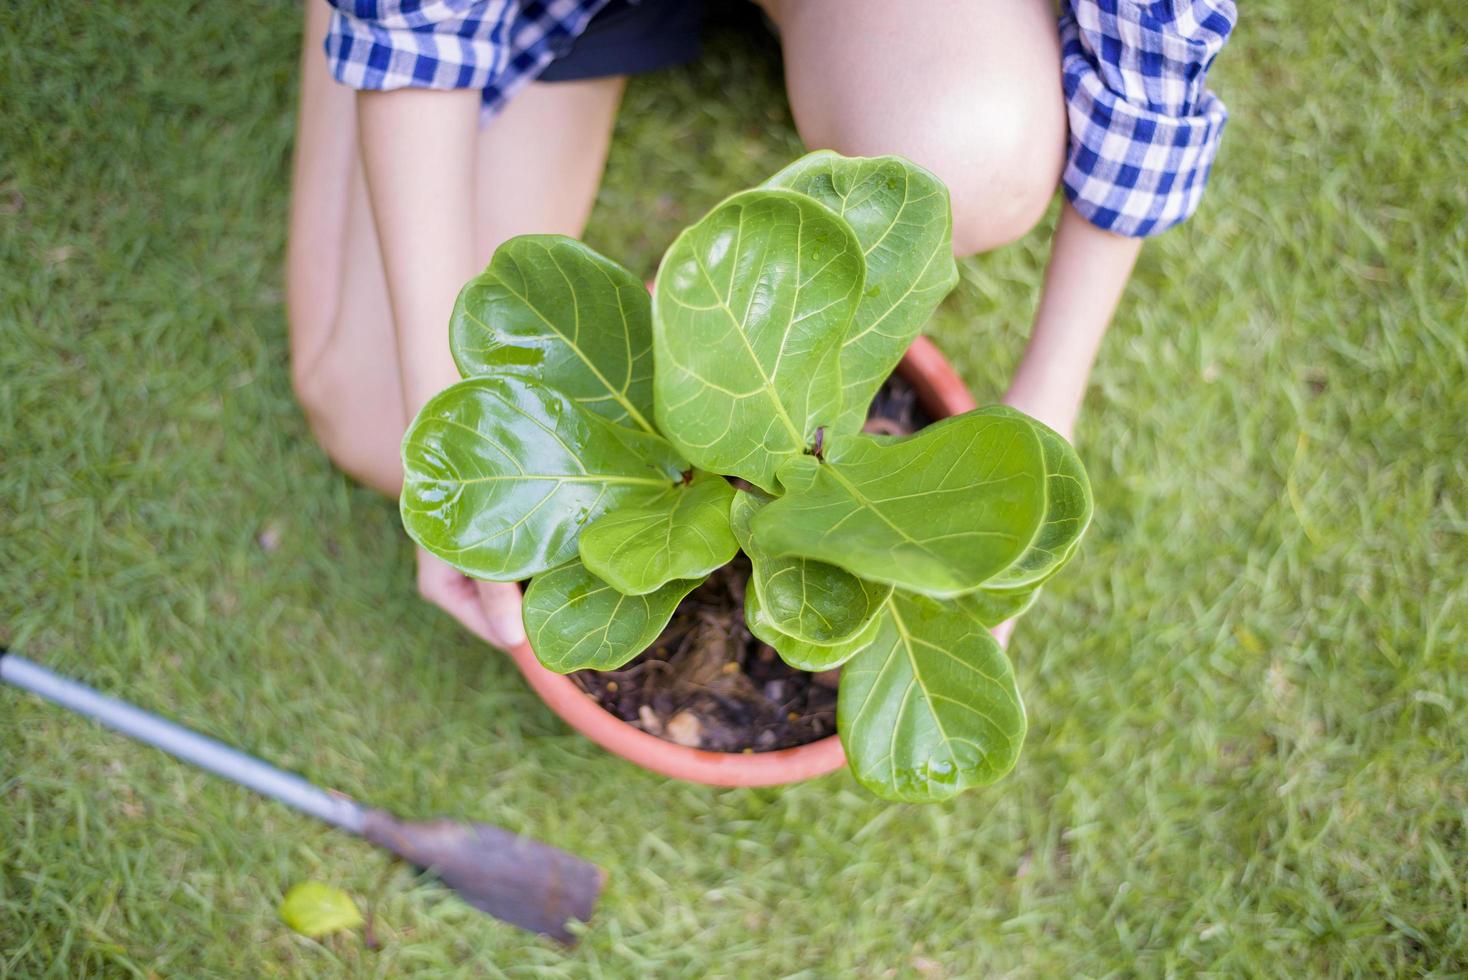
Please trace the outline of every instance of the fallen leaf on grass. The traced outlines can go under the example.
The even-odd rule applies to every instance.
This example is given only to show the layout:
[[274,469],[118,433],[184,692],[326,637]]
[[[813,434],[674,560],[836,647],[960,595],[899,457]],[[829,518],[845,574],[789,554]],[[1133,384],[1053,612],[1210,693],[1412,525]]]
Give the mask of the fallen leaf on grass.
[[306,881],[293,886],[286,894],[279,908],[279,915],[283,922],[298,933],[313,938],[356,927],[363,923],[363,917],[354,900],[345,891],[314,881]]

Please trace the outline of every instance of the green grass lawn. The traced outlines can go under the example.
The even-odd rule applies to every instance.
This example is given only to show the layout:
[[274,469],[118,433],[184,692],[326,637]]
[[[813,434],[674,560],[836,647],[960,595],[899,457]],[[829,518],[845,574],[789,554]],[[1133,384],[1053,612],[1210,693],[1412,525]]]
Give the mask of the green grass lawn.
[[[502,657],[417,600],[396,508],[342,478],[313,443],[289,389],[281,280],[299,12],[293,3],[28,5],[0,13],[0,636],[13,648],[350,793],[408,814],[492,820],[586,855],[612,873],[600,915],[570,953],[474,913],[364,845],[14,691],[0,691],[0,977],[669,976],[1463,975],[1468,969],[1468,655],[1468,216],[1463,11],[1443,3],[1252,2],[1212,81],[1234,114],[1208,196],[1195,220],[1149,245],[1101,357],[1077,440],[1096,489],[1096,521],[1081,554],[1021,627],[1011,648],[1032,725],[1018,769],[1001,783],[936,807],[881,804],[843,773],[791,789],[731,792],[668,782],[605,754],[552,717]],[[632,83],[588,241],[648,274],[675,232],[727,192],[757,182],[799,152],[771,51],[750,35],[716,31],[701,64]],[[983,401],[995,399],[1022,346],[1041,274],[1049,229],[970,263],[931,329]],[[284,889],[307,878],[343,886],[375,910],[377,951],[354,933],[316,942],[289,933],[274,913]]]

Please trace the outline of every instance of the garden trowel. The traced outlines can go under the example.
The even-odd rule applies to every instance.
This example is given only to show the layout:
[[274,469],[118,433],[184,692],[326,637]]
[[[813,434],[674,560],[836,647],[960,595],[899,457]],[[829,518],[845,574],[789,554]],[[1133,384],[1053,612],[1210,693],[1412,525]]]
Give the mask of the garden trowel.
[[363,838],[430,872],[474,907],[511,924],[570,943],[576,940],[567,923],[588,920],[606,877],[597,866],[549,845],[486,824],[443,820],[406,822],[384,811],[366,807],[345,796],[320,789],[300,777],[281,770],[205,736],[65,678],[15,654],[0,649],[0,679],[225,778]]

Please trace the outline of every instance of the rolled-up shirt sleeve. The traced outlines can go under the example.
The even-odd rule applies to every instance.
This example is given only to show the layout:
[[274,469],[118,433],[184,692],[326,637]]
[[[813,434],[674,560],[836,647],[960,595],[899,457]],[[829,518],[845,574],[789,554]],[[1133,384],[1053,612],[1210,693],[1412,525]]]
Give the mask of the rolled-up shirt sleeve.
[[1125,0],[1067,0],[1060,21],[1063,83],[1070,126],[1069,157],[1061,180],[1067,197],[1086,219],[1104,230],[1135,237],[1154,235],[1184,220],[1197,209],[1228,116],[1224,104],[1205,87],[1207,71],[1237,22],[1233,0],[1176,0],[1148,3]]
[[357,90],[432,89],[481,89],[485,119],[494,114],[583,31],[607,0],[327,0],[334,7],[324,45],[330,71],[335,80]]
[[503,70],[515,8],[509,0],[329,0],[334,9],[326,40],[326,52],[333,77],[341,83],[362,90],[484,88]]

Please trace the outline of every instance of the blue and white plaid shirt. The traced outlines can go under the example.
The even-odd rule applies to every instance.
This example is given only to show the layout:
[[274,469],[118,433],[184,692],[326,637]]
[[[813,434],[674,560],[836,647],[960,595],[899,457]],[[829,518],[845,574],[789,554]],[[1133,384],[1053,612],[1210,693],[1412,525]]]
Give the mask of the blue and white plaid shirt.
[[[1066,195],[1081,214],[1098,227],[1124,235],[1148,237],[1191,216],[1201,198],[1227,116],[1224,105],[1205,87],[1206,72],[1232,30],[1237,14],[1233,0],[1065,0],[1060,25],[1063,82],[1070,124],[1070,153],[1062,180]],[[608,0],[330,0],[335,9],[325,47],[334,78],[352,88],[382,90],[401,88],[481,89],[486,114],[493,114],[567,48]]]

